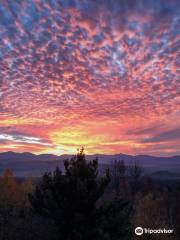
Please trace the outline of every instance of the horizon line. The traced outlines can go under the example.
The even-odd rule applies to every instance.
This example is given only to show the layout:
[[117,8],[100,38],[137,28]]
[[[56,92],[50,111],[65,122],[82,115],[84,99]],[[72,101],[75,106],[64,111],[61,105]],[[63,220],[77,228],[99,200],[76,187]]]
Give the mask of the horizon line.
[[[111,154],[101,153],[87,154],[85,153],[86,156],[103,155],[107,156],[124,155],[133,157],[142,156],[154,157],[159,158],[165,158],[180,157],[180,154],[168,156],[161,156],[145,154],[139,154],[135,155],[135,154],[117,153]],[[0,150],[0,154],[4,153],[8,153],[23,154],[27,153],[30,154],[37,156],[44,155],[53,155],[59,157],[63,156],[64,155],[70,155],[68,156],[76,155],[76,153],[72,154],[65,153],[60,155],[55,154],[51,153],[40,153],[40,154],[29,152],[24,151],[26,152],[7,151],[5,151],[1,152]]]

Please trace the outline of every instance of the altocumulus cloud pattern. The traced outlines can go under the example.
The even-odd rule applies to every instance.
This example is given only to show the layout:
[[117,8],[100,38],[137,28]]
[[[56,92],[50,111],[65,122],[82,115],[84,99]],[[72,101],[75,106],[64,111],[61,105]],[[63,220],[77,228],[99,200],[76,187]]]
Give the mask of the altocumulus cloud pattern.
[[0,147],[3,151],[12,150],[16,151],[47,152],[61,153],[66,152],[71,153],[81,144],[85,145],[88,153],[117,153],[122,151],[128,153],[143,153],[159,155],[163,153],[169,155],[180,153],[178,147],[180,143],[180,49],[180,2],[175,0],[95,0],[20,0],[16,1],[2,0],[0,4]]

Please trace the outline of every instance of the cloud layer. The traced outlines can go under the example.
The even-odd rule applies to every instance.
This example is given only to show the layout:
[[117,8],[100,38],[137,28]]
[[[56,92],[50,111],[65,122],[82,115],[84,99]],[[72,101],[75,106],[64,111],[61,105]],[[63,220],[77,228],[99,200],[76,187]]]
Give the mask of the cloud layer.
[[[125,152],[134,154],[139,153],[145,153],[158,155],[163,154],[168,155],[180,153],[178,146],[180,142],[179,132],[180,124],[180,67],[180,16],[180,6],[179,1],[151,0],[143,1],[93,0],[50,1],[34,0],[22,1],[2,1],[0,7],[0,149],[6,150],[41,152],[53,152],[57,153],[74,152],[78,146],[85,145],[88,153],[100,152],[107,153]],[[17,132],[19,137],[14,137],[13,132]]]

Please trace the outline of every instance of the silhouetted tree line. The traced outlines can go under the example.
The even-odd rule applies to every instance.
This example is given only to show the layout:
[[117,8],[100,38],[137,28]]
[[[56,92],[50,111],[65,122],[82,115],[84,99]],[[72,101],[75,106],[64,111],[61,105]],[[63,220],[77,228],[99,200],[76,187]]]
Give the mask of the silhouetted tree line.
[[[143,175],[143,168],[136,162],[132,166],[127,166],[124,161],[114,161],[105,171],[103,176],[98,173],[98,160],[86,161],[85,155],[82,148],[73,158],[64,162],[65,171],[63,173],[58,167],[54,172],[45,173],[39,181],[35,181],[32,179],[26,179],[22,181],[17,181],[14,177],[11,171],[7,169],[0,178],[0,240],[87,240],[114,240],[155,239],[159,240],[164,239],[180,239],[180,183],[178,187],[157,187],[155,183],[149,178]],[[138,237],[134,234],[134,228],[138,226],[153,228],[174,228],[176,234],[170,235],[154,235],[150,237],[146,235]]]

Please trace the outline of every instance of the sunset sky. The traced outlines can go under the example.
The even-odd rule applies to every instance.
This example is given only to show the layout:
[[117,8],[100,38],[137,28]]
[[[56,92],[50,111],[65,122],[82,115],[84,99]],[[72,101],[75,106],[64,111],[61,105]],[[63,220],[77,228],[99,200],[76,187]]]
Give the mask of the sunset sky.
[[138,154],[146,154],[158,156],[168,156],[180,154],[180,1],[176,0],[19,0],[15,1],[3,0],[0,3],[0,152],[6,151],[61,154],[66,153],[75,153],[77,148],[83,145],[88,154],[100,153],[111,154],[115,153]]

